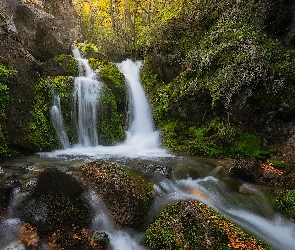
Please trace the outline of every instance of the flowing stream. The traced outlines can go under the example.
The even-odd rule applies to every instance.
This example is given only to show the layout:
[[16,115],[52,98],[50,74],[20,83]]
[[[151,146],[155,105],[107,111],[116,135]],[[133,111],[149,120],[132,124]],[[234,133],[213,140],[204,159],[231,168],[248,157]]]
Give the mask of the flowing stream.
[[[208,158],[180,156],[173,155],[161,147],[159,139],[159,132],[154,129],[150,106],[140,83],[139,71],[142,63],[128,60],[116,65],[126,78],[130,95],[130,107],[131,111],[129,128],[126,132],[126,140],[115,146],[103,146],[99,145],[94,127],[96,127],[95,121],[92,121],[92,116],[96,116],[98,99],[101,86],[95,79],[86,59],[76,55],[77,59],[80,63],[85,75],[81,76],[75,81],[76,93],[79,100],[81,95],[88,99],[81,102],[77,100],[79,112],[77,126],[80,131],[78,144],[71,147],[65,144],[64,149],[51,152],[45,152],[30,156],[16,158],[0,162],[6,177],[21,176],[23,182],[26,183],[35,178],[34,173],[51,166],[73,175],[78,174],[77,168],[84,163],[95,160],[102,160],[115,162],[127,169],[131,169],[138,161],[172,167],[172,177],[151,178],[155,186],[154,200],[146,219],[146,225],[155,220],[160,211],[168,205],[174,202],[187,199],[200,200],[223,214],[243,228],[251,232],[267,242],[272,248],[280,250],[293,250],[295,246],[295,223],[274,212],[271,203],[271,198],[265,194],[263,187],[258,187],[240,182],[229,177],[226,173],[231,164],[231,160],[212,159]],[[140,250],[147,249],[141,243],[143,236],[143,232],[137,232],[131,229],[119,229],[113,223],[106,207],[100,199],[90,190],[85,196],[91,205],[94,212],[91,228],[95,230],[104,230],[110,237],[110,250]],[[21,222],[13,208],[22,194],[16,189],[11,198],[10,207],[0,225],[0,249],[26,249],[23,245],[19,244],[17,235],[20,228]],[[61,120],[58,97],[54,104],[54,116]],[[91,116],[87,118],[84,112],[90,112]],[[58,126],[62,127],[62,123],[55,122]],[[43,249],[50,249],[45,244]],[[83,85],[89,85],[85,89]]]

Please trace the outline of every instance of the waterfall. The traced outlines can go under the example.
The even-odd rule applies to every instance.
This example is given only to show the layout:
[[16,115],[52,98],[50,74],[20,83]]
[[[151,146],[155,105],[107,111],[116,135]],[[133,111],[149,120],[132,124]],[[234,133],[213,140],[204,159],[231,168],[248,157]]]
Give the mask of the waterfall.
[[69,148],[70,146],[69,142],[68,137],[64,128],[63,118],[61,110],[60,99],[60,97],[53,91],[52,90],[53,104],[50,114],[51,114],[51,120],[55,129],[57,133],[61,143],[64,149]]
[[[63,147],[66,149],[42,154],[51,157],[65,156],[80,157],[90,157],[92,160],[97,159],[120,158],[124,157],[133,158],[143,158],[148,159],[158,157],[174,157],[160,146],[159,132],[154,129],[154,125],[152,117],[152,111],[144,90],[141,84],[140,76],[141,62],[139,61],[134,62],[129,59],[115,65],[124,75],[129,92],[128,95],[130,124],[126,133],[126,137],[125,141],[113,146],[105,146],[99,145],[97,130],[97,121],[98,103],[100,92],[102,85],[96,78],[96,74],[94,73],[89,65],[88,60],[82,57],[78,49],[74,49],[73,53],[79,64],[79,77],[75,77],[74,98],[74,103],[75,107],[73,119],[76,125],[78,143],[71,148]],[[55,110],[61,112],[57,104]]]
[[97,122],[97,112],[98,100],[101,87],[101,83],[96,79],[96,74],[92,70],[89,64],[87,59],[83,59],[78,49],[74,49],[73,52],[74,56],[78,62],[79,66],[79,77],[75,78],[74,100],[75,108],[75,113],[78,117],[75,119],[78,133],[78,144],[85,147],[98,145]]
[[141,62],[139,61],[134,62],[128,59],[120,63],[116,64],[118,68],[124,76],[126,80],[127,85],[129,89],[129,102],[130,116],[131,116],[129,128],[126,134],[126,138],[125,145],[135,145],[138,147],[149,149],[158,148],[160,144],[159,141],[159,135],[157,131],[154,131],[154,126],[152,116],[151,108],[143,88],[141,84],[140,77]]

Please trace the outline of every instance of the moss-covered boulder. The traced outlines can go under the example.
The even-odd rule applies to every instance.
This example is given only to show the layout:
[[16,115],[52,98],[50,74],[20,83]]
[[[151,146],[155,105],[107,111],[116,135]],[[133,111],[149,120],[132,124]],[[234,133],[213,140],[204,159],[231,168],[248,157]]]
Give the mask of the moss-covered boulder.
[[295,189],[290,189],[292,190],[280,190],[276,191],[276,199],[275,204],[276,206],[279,210],[281,212],[290,218],[294,221],[295,221]]
[[93,190],[102,198],[109,210],[116,224],[120,226],[129,226],[139,228],[143,226],[144,219],[147,214],[149,206],[152,200],[153,184],[138,173],[127,171],[115,164],[103,162],[90,162],[92,163],[87,163],[81,166],[80,169],[87,178],[90,183]]
[[41,64],[41,68],[43,77],[52,76],[78,76],[78,63],[76,59],[72,56],[71,55],[61,54],[63,55],[58,55]]
[[167,207],[167,208],[162,211],[156,221],[149,225],[145,233],[145,243],[152,249],[159,250],[192,249],[190,250],[201,249],[272,249],[266,245],[266,244],[249,234],[244,232],[220,214],[212,210],[209,206],[197,201],[181,201]]
[[33,151],[42,151],[51,150],[59,147],[60,143],[58,137],[51,121],[50,111],[52,104],[52,88],[45,79],[39,78],[39,81],[32,87],[32,91],[34,94],[34,98],[30,102],[31,105],[30,118],[26,125],[26,138],[22,141],[17,142],[21,145],[25,145]]
[[122,118],[120,115],[115,97],[111,90],[105,86],[104,87],[101,92],[99,100],[98,123],[98,129],[99,143],[102,145],[113,145],[124,140],[125,134],[123,127],[123,123]]
[[99,68],[98,73],[100,77],[105,84],[111,91],[114,95],[118,110],[118,112],[124,125],[125,125],[126,117],[126,107],[127,101],[126,97],[127,93],[126,86],[123,75],[116,66],[113,62],[104,62]]

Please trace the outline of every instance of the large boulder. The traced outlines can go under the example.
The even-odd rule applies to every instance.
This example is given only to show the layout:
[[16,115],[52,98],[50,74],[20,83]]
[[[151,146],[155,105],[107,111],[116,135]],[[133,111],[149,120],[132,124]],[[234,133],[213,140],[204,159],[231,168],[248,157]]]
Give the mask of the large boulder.
[[49,242],[50,242],[60,249],[94,249],[94,246],[100,247],[95,243],[94,243],[88,229],[87,229],[90,222],[90,207],[89,205],[82,195],[84,188],[75,178],[59,170],[53,168],[44,170],[40,175],[36,184],[30,195],[26,196],[19,206],[20,215],[21,219],[31,227],[36,229],[36,232],[40,238]]
[[74,7],[69,5],[69,1],[48,1],[41,4],[32,4],[20,3],[13,7],[13,21],[15,25],[18,36],[21,42],[34,57],[41,61],[45,61],[56,55],[70,52],[72,44],[81,38],[81,34],[79,26],[78,18],[76,18]]
[[134,172],[133,171],[131,176],[127,171],[116,165],[111,163],[101,162],[93,162],[82,165],[80,168],[90,183],[93,189],[104,201],[117,225],[122,226],[142,227],[146,215],[148,211],[148,207],[152,199],[153,185],[141,175]]

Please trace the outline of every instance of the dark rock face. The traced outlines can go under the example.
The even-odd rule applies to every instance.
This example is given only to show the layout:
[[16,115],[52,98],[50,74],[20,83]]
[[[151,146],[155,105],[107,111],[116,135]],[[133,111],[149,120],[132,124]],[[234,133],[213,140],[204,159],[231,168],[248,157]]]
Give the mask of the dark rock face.
[[286,47],[291,49],[295,49],[295,2],[292,0],[263,0],[260,4],[258,11],[257,20],[256,19],[257,24],[261,27],[270,35],[281,40]]
[[259,161],[254,159],[240,159],[242,160],[237,160],[229,170],[229,173],[233,176],[242,180],[252,182],[258,182],[259,180],[261,169]]
[[7,66],[8,69],[13,69],[18,71],[17,75],[9,77],[5,82],[9,89],[9,93],[10,99],[9,108],[7,108],[6,117],[10,117],[6,121],[6,123],[0,122],[4,129],[8,132],[6,137],[9,145],[21,145],[26,136],[26,127],[30,118],[30,102],[34,97],[32,89],[33,84],[38,81],[38,64],[31,54],[27,51],[17,39],[13,33],[7,31],[0,26],[0,51],[1,63]]

